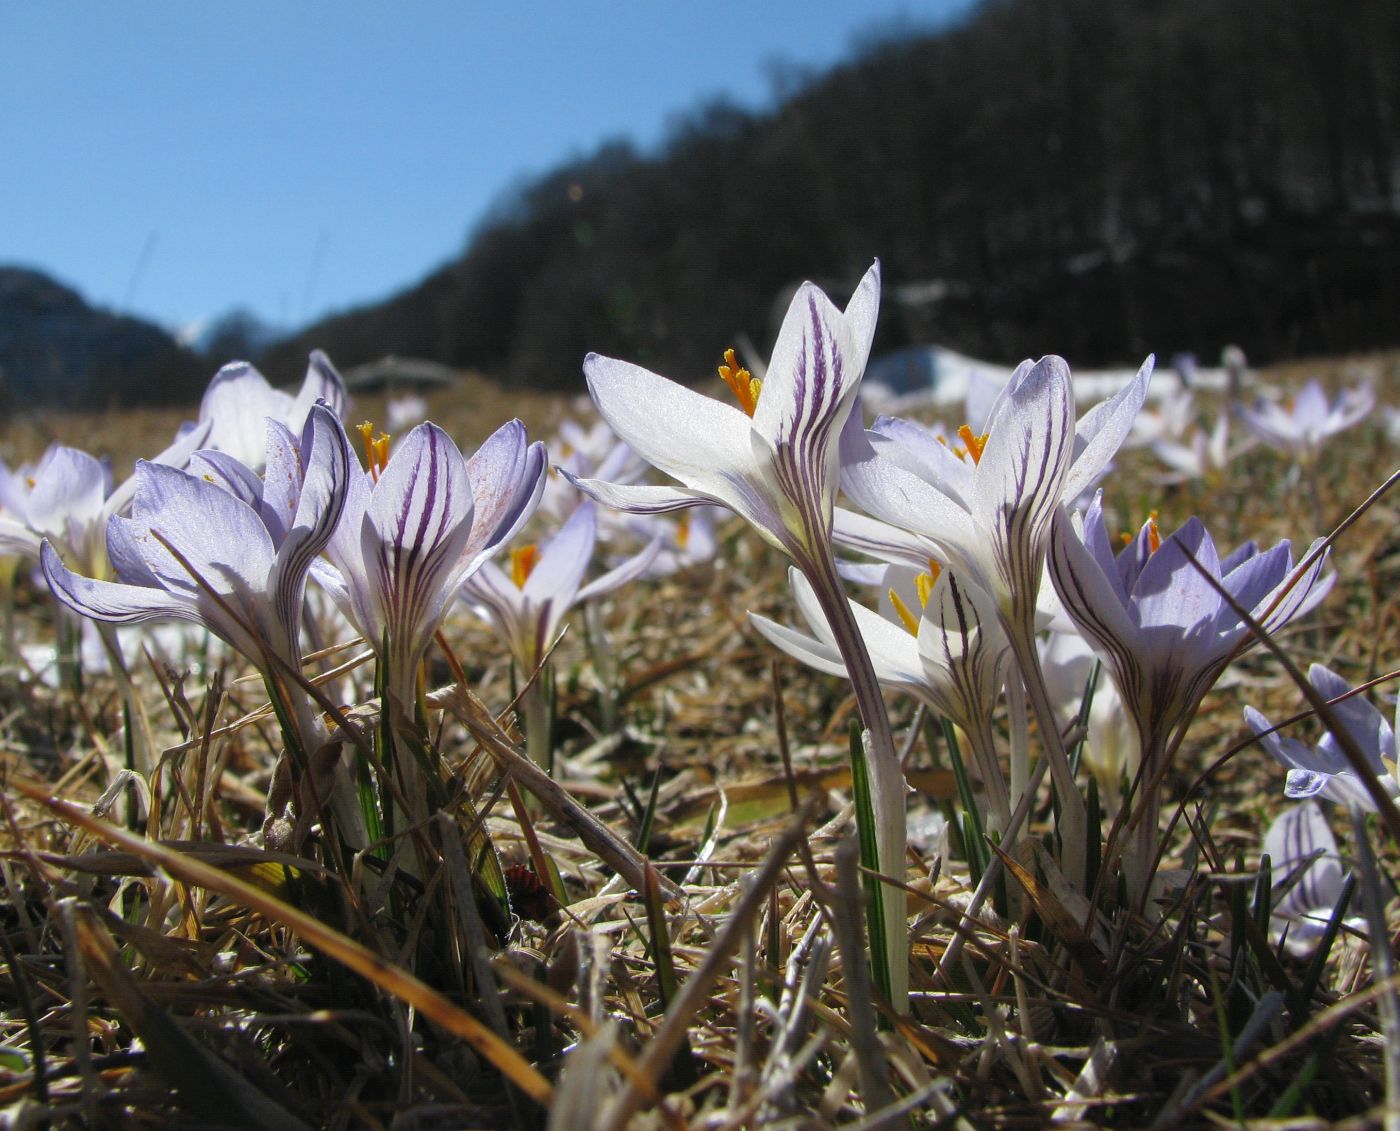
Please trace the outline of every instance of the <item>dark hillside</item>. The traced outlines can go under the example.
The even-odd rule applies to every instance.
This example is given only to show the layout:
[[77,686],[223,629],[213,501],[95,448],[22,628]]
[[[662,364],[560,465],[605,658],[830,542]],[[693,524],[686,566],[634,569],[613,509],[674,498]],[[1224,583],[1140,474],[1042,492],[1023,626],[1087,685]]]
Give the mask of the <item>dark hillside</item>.
[[772,306],[795,280],[817,276],[838,291],[881,255],[888,287],[881,345],[931,339],[1002,360],[1057,349],[1083,365],[1189,348],[1208,357],[1233,340],[1259,360],[1386,346],[1400,336],[1400,7],[1389,0],[1271,0],[1177,0],[1114,5],[1095,0],[995,0],[950,31],[877,40],[850,63],[798,87],[771,114],[755,115],[716,103],[678,125],[661,153],[644,157],[616,144],[539,178],[474,234],[461,258],[397,299],[313,326],[265,359],[272,369],[294,374],[313,343],[348,365],[388,351],[418,354],[547,387],[574,387],[585,351],[615,352],[680,376],[705,374],[740,332],[766,345]]

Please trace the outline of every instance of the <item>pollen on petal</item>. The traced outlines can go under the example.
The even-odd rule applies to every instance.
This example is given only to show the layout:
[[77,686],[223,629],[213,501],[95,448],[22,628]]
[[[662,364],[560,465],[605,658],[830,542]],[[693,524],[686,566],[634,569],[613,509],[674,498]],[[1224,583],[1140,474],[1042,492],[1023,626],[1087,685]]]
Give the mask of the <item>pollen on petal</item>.
[[538,546],[532,542],[511,549],[511,578],[517,588],[523,588],[538,560]]

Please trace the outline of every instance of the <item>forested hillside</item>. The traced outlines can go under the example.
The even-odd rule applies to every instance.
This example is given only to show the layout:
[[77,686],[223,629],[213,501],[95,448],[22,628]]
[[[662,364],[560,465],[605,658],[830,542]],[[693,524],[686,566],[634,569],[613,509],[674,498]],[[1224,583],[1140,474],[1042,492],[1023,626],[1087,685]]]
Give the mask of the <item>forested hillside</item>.
[[963,26],[920,38],[884,37],[837,71],[806,81],[770,113],[752,114],[718,103],[694,111],[654,156],[614,143],[529,183],[473,233],[462,256],[393,301],[317,324],[270,354],[268,364],[294,374],[312,343],[348,364],[387,352],[418,354],[543,386],[572,386],[586,350],[611,351],[677,374],[704,374],[740,331],[762,344],[782,289],[805,276],[849,284],[876,254],[884,259],[888,292],[880,345],[932,339],[1002,359],[1057,350],[1084,364],[1188,348],[1209,356],[1232,340],[1260,359],[1390,344],[1400,337],[1400,165],[1400,6],[1389,0],[1169,0],[1114,5],[1095,0],[1004,0],[983,5]]

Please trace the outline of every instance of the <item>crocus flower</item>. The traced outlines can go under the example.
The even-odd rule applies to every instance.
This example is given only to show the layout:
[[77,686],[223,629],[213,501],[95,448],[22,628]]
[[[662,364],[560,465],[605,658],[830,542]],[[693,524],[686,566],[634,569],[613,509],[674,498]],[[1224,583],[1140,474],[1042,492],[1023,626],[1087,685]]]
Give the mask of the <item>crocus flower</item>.
[[556,637],[568,613],[577,605],[614,590],[643,575],[661,547],[655,538],[642,550],[588,584],[582,583],[593,557],[597,536],[596,508],[585,500],[551,538],[541,545],[527,544],[511,550],[509,575],[491,561],[483,562],[479,570],[468,580],[463,595],[471,607],[498,630],[525,678],[531,676]]
[[[57,444],[50,446],[36,466],[13,473],[0,462],[0,553],[16,553],[37,563],[42,541],[49,540],[75,569],[98,578],[107,577],[106,538],[107,520],[130,504],[138,482],[134,477],[115,487],[110,465],[79,449]],[[184,467],[192,453],[208,441],[209,427],[205,425],[183,431],[170,446],[147,462],[156,465]]]
[[1323,556],[1319,555],[1301,577],[1294,578],[1292,550],[1287,539],[1266,552],[1249,542],[1222,560],[1204,526],[1195,518],[1163,540],[1153,520],[1145,523],[1135,538],[1117,554],[1107,531],[1099,492],[1085,515],[1081,535],[1066,510],[1056,516],[1050,572],[1065,609],[1108,665],[1139,728],[1145,755],[1166,749],[1192,715],[1233,654],[1256,643],[1249,630],[1207,577],[1214,581],[1270,633],[1315,607],[1331,588],[1335,575],[1323,576]]
[[387,442],[376,450],[375,464],[368,471],[352,467],[343,520],[325,550],[331,564],[317,563],[316,576],[388,667],[388,689],[401,708],[411,713],[418,666],[454,600],[472,573],[528,520],[542,491],[546,464],[543,444],[529,443],[524,426],[517,419],[502,426],[467,460],[444,430],[429,422],[418,425],[387,455]]
[[759,534],[802,565],[830,557],[831,516],[838,483],[838,435],[851,411],[873,338],[879,291],[878,265],[867,272],[845,312],[838,311],[815,286],[806,283],[794,297],[762,383],[733,363],[728,367],[740,406],[719,402],[632,364],[594,354],[585,360],[585,374],[599,411],[618,436],[641,458],[679,482],[679,486],[619,484],[593,478],[575,480],[582,491],[606,505],[634,513],[656,513],[712,502],[744,516]]
[[[1315,950],[1335,912],[1345,881],[1342,862],[1332,831],[1317,804],[1310,801],[1284,810],[1269,826],[1262,850],[1269,855],[1274,894],[1270,920],[1270,932],[1294,957],[1306,957]],[[1350,929],[1364,931],[1367,925],[1363,916],[1349,916],[1344,922]]]
[[[879,687],[837,575],[831,547],[834,502],[839,480],[839,436],[853,408],[873,340],[880,288],[878,263],[862,279],[843,313],[818,288],[807,282],[795,292],[762,379],[754,377],[731,352],[720,370],[739,406],[718,402],[627,362],[590,354],[584,366],[590,390],[604,420],[644,460],[679,482],[677,486],[610,483],[597,478],[574,480],[585,493],[608,506],[634,513],[658,513],[709,503],[723,506],[743,516],[765,540],[789,555],[810,582],[839,642],[868,736],[870,778],[880,864],[893,875],[904,875],[904,784]],[[902,889],[879,891],[888,948],[876,968],[887,970],[893,1008],[902,1012],[907,1006],[907,932]]]
[[[1265,748],[1288,769],[1285,796],[1296,799],[1322,797],[1346,806],[1376,811],[1376,804],[1369,790],[1360,781],[1330,730],[1314,744],[1280,735],[1260,712],[1249,706],[1244,709],[1245,719]],[[1364,754],[1372,774],[1389,796],[1400,797],[1400,776],[1396,772],[1396,746],[1394,729],[1390,721],[1362,695],[1352,695],[1331,705],[1332,716]],[[1344,679],[1321,664],[1312,664],[1307,675],[1311,684],[1325,700],[1337,700],[1352,690]]]
[[269,654],[299,671],[299,622],[307,570],[329,540],[344,505],[348,469],[346,440],[338,419],[324,406],[313,407],[299,438],[277,421],[265,422],[268,470],[264,480],[227,454],[204,449],[191,457],[188,471],[144,461],[138,462],[130,517],[114,516],[107,525],[107,550],[119,582],[84,577],[70,570],[51,541],[41,547],[42,571],[58,599],[84,616],[117,625],[176,619],[202,624],[260,667],[273,681],[284,678]]
[[230,455],[254,471],[261,471],[267,459],[265,419],[274,419],[299,434],[313,404],[324,403],[338,419],[343,419],[348,400],[343,380],[324,353],[317,349],[311,353],[305,378],[297,397],[273,388],[258,370],[246,362],[232,362],[222,367],[211,381],[201,402],[198,423],[211,427],[206,444]]
[[[919,573],[906,567],[890,566],[884,572],[885,595],[878,614],[853,600],[850,604],[882,687],[913,696],[966,732],[987,795],[989,827],[1004,829],[1010,813],[1006,782],[997,761],[991,721],[1003,687],[1008,645],[989,597],[946,570]],[[789,577],[799,609],[813,634],[809,636],[751,612],[750,621],[773,645],[816,670],[847,678],[845,662],[810,584],[794,568]]]
[[1076,427],[1070,373],[1063,359],[1051,356],[1037,363],[1023,362],[1003,389],[989,415],[985,436],[964,430],[962,449],[951,448],[904,421],[884,420],[866,434],[849,428],[843,440],[842,486],[868,514],[919,539],[926,555],[934,554],[994,597],[1015,647],[1017,635],[1030,639],[1051,521],[1060,504],[1074,500],[1100,476],[1122,443],[1144,398],[1152,369],[1151,358],[1120,392],[1088,412]]
[[[842,484],[847,494],[873,518],[908,532],[932,555],[992,597],[1039,722],[1061,806],[1060,826],[1064,871],[1074,885],[1082,884],[1087,853],[1087,817],[1042,679],[1035,643],[1037,604],[1053,515],[1062,504],[1076,498],[1103,473],[1129,431],[1146,393],[1152,369],[1151,357],[1117,394],[1094,407],[1076,425],[1069,367],[1062,359],[1053,356],[1019,365],[991,408],[984,437],[960,429],[964,447],[959,459],[911,443],[908,431],[847,429],[842,442]],[[837,525],[838,540],[855,547],[848,520]]]
[[1231,444],[1229,430],[1229,412],[1223,404],[1218,413],[1216,422],[1209,432],[1200,427],[1194,427],[1184,438],[1185,442],[1160,438],[1152,443],[1153,452],[1173,470],[1162,482],[1181,482],[1193,479],[1206,479],[1223,474],[1237,457],[1258,442],[1252,436],[1239,443]]
[[[510,650],[522,679],[532,679],[554,642],[568,613],[576,606],[614,590],[644,574],[661,547],[655,538],[640,551],[587,585],[583,581],[594,555],[597,538],[595,505],[584,500],[552,537],[541,545],[527,544],[511,550],[509,575],[489,560],[468,580],[463,596],[476,612],[492,625]],[[525,693],[526,737],[530,753],[542,766],[550,763],[548,703],[538,679]]]
[[1286,540],[1266,552],[1249,542],[1221,561],[1206,528],[1195,518],[1164,540],[1151,520],[1116,556],[1103,519],[1101,493],[1094,498],[1079,534],[1068,512],[1061,509],[1054,521],[1050,571],[1064,608],[1107,665],[1138,728],[1143,762],[1137,844],[1125,860],[1134,890],[1145,897],[1156,842],[1160,773],[1199,705],[1232,656],[1256,643],[1248,628],[1216,588],[1217,584],[1266,631],[1273,632],[1317,605],[1328,592],[1336,575],[1323,576],[1323,554],[1295,578],[1290,544]]
[[1240,406],[1238,410],[1245,425],[1267,444],[1291,455],[1301,463],[1310,464],[1316,460],[1325,441],[1333,435],[1353,426],[1369,413],[1375,402],[1374,391],[1368,383],[1343,391],[1334,402],[1330,401],[1318,380],[1310,379],[1299,392],[1282,405],[1261,398],[1257,399],[1253,407]]

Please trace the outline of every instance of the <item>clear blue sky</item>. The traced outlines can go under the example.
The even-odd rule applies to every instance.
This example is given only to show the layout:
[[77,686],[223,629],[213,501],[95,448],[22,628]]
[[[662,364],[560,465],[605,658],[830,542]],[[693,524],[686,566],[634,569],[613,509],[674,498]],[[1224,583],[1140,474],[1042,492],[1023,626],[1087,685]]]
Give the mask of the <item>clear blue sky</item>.
[[129,311],[177,329],[241,306],[274,323],[290,325],[392,293],[458,253],[477,220],[509,187],[613,136],[655,146],[672,118],[721,93],[750,110],[770,105],[774,65],[807,70],[837,63],[871,29],[929,25],[967,10],[972,0],[654,0],[558,0],[512,3],[387,0],[106,3],[47,0],[0,4],[0,261],[48,271],[99,306]]

